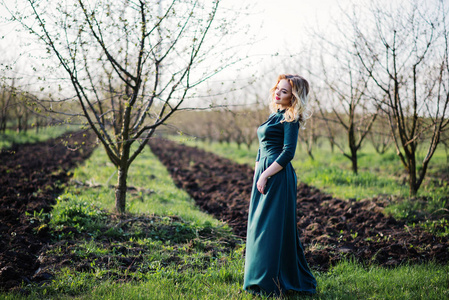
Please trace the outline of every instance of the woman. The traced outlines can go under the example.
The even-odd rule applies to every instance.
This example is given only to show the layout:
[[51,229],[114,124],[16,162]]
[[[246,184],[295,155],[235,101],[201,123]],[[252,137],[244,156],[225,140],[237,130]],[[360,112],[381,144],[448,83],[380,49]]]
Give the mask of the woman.
[[290,162],[294,156],[296,148],[299,127],[304,128],[307,117],[307,98],[309,90],[308,82],[299,75],[280,75],[275,86],[270,90],[271,98],[270,108],[272,112],[267,121],[256,130],[259,140],[259,149],[256,160],[253,186],[249,210],[246,249],[244,284],[244,289],[252,293],[274,295],[284,294],[288,291],[294,291],[310,293],[316,293],[316,281],[307,264],[299,237],[296,224],[296,192],[297,180],[295,172]]

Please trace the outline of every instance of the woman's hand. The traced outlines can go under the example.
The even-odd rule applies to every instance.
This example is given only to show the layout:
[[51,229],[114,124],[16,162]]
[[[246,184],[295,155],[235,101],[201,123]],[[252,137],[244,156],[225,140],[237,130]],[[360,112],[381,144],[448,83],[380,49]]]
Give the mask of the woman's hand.
[[257,182],[257,187],[258,191],[262,194],[264,194],[264,190],[267,182],[268,177],[263,175],[265,174],[263,173],[262,173],[258,181]]
[[262,194],[264,194],[266,185],[268,178],[269,178],[277,173],[283,169],[283,167],[276,162],[273,162],[260,176],[257,182],[257,187],[258,191]]

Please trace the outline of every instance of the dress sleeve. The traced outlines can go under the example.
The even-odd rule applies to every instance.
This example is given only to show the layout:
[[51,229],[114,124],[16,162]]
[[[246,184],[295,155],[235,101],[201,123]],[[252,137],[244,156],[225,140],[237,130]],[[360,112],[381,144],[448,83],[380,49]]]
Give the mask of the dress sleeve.
[[298,136],[299,127],[299,123],[296,121],[292,122],[283,122],[284,130],[284,142],[283,149],[281,153],[275,161],[284,168],[285,168],[288,163],[292,160],[295,154]]
[[258,162],[260,158],[260,147],[258,150],[257,156],[255,162]]

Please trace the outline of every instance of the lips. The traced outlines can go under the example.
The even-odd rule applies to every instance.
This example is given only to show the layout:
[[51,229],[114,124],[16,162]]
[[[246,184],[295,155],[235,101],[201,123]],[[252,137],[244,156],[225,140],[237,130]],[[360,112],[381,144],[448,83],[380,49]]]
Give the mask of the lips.
[[281,100],[279,99],[281,98],[276,96],[276,100]]

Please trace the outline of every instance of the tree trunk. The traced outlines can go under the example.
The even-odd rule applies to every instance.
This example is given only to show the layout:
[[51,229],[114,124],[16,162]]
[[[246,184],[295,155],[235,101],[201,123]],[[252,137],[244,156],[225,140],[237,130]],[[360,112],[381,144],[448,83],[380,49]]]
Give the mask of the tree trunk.
[[311,149],[309,147],[307,150],[308,156],[312,159],[310,160],[314,160],[314,157]]
[[410,196],[416,196],[417,192],[419,188],[417,181],[416,174],[416,164],[415,159],[413,154],[413,157],[410,157],[409,160],[408,173],[409,171],[409,190]]
[[36,134],[40,133],[39,132],[40,122],[39,118],[36,119],[35,130]]
[[351,157],[352,167],[352,171],[355,173],[353,174],[358,174],[358,167],[357,150],[355,149],[351,149]]
[[350,122],[348,130],[348,142],[351,154],[350,159],[352,163],[352,170],[354,174],[358,174],[357,155],[357,149],[355,137],[354,118],[354,113],[352,109],[350,109],[350,111],[349,122]]
[[306,140],[309,141],[306,143],[308,156],[313,160],[314,160],[314,157],[312,152],[313,150],[313,146],[316,145],[316,139],[315,141],[314,136],[313,127],[312,130],[310,137]]
[[119,167],[118,170],[118,180],[115,192],[115,196],[116,200],[115,205],[116,211],[121,214],[125,212],[126,206],[126,200],[127,182],[128,168],[129,167],[125,166],[123,167]]
[[22,123],[21,118],[20,116],[17,120],[17,126],[16,130],[18,134],[19,133],[21,132],[21,125]]
[[129,167],[128,161],[130,154],[130,144],[124,141],[121,155],[120,164],[118,167],[118,180],[115,193],[116,201],[115,206],[117,213],[121,214],[125,212],[126,208],[126,201],[127,183],[127,179]]
[[[28,115],[27,111],[25,111],[23,122],[24,124],[22,126],[24,132],[26,133],[28,130]],[[24,109],[26,110],[26,108]]]

